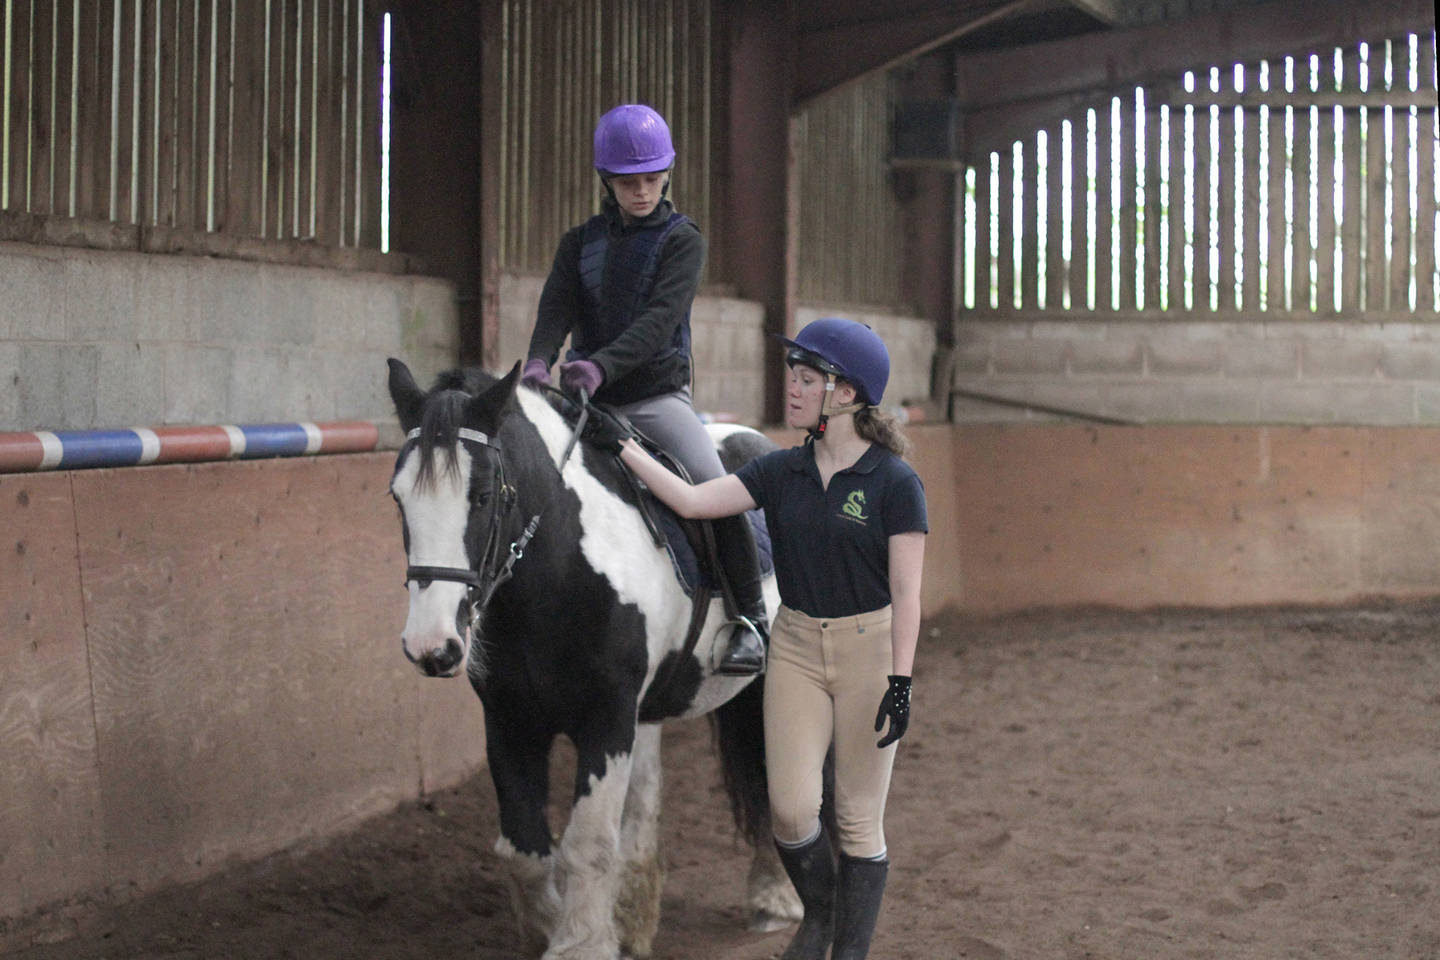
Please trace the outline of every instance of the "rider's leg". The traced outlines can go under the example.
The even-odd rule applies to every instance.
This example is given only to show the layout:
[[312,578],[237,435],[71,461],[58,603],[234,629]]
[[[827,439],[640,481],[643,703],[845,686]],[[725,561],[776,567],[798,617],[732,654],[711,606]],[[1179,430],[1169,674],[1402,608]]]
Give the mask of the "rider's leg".
[[[753,533],[746,518],[742,516],[713,521],[721,569],[720,573],[730,585],[741,619],[730,627],[725,651],[717,667],[718,672],[741,675],[758,673],[763,670],[768,628],[759,559]],[[699,420],[687,392],[676,392],[616,408],[638,429],[677,459],[697,484],[726,473],[711,437]]]

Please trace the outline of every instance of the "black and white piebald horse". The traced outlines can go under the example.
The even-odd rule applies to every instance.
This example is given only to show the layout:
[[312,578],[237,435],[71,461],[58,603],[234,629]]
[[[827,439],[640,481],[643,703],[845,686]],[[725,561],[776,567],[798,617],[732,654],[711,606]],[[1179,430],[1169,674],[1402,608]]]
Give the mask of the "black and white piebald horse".
[[[657,547],[615,458],[582,444],[571,449],[573,429],[541,394],[517,385],[519,364],[503,379],[477,371],[444,373],[429,393],[420,389],[403,362],[390,360],[389,387],[406,439],[398,455],[390,488],[403,516],[410,607],[402,638],[404,653],[426,676],[467,675],[484,707],[488,764],[497,794],[501,832],[495,850],[510,863],[522,928],[547,960],[607,960],[648,957],[658,922],[662,874],[658,845],[661,775],[659,721],[715,711],[725,777],[737,823],[758,851],[749,882],[752,928],[773,929],[800,916],[800,907],[771,849],[763,770],[760,682],[713,674],[708,665],[724,614],[721,600],[710,601],[693,651],[684,647],[694,611],[665,550]],[[545,815],[550,747],[561,733],[574,742],[577,766],[571,818],[557,844]],[[752,456],[769,443],[755,431],[731,428],[721,454],[745,447]],[[765,590],[772,611],[778,602],[772,577]]]

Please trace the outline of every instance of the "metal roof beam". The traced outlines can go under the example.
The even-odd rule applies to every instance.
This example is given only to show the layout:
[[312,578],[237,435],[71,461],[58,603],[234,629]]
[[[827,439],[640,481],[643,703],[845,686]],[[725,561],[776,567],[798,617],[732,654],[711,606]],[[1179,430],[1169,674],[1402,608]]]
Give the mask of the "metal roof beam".
[[1124,0],[1068,0],[1072,5],[1105,24],[1111,26],[1122,23],[1126,20],[1126,13],[1124,9]]

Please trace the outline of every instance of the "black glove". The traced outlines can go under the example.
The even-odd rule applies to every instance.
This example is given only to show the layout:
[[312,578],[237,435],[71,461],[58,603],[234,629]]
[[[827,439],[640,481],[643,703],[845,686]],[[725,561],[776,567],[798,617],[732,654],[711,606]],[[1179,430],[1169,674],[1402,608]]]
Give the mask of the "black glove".
[[618,454],[624,441],[634,436],[633,428],[623,416],[610,413],[592,405],[589,409],[588,417],[582,434],[586,441],[601,449]]
[[912,678],[908,676],[888,675],[889,688],[882,698],[876,718],[874,728],[877,733],[883,729],[886,716],[890,721],[890,730],[877,744],[877,748],[883,748],[903,737],[908,727]]

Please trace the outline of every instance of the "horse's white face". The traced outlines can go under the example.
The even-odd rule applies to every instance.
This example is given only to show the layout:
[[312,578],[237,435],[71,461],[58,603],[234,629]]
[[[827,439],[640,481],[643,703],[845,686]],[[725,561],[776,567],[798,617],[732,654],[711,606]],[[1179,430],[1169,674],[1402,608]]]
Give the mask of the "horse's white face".
[[[409,566],[471,569],[475,563],[468,553],[466,532],[471,513],[470,476],[473,458],[463,443],[454,448],[455,469],[448,468],[441,450],[430,483],[419,484],[421,457],[419,449],[412,449],[392,477],[391,491],[400,508],[405,528]],[[401,640],[405,655],[425,675],[452,677],[465,668],[470,641],[468,590],[464,583],[442,580],[409,580],[409,609]]]

